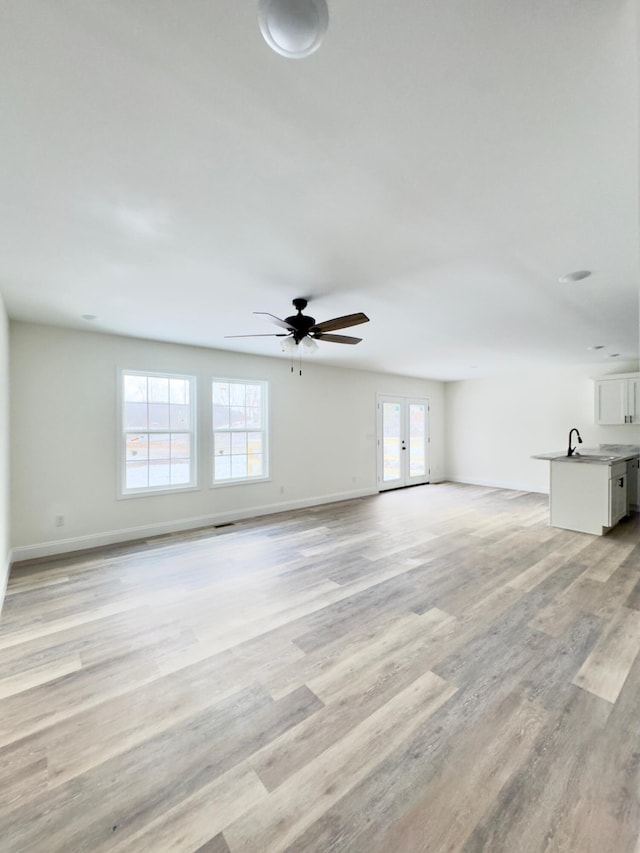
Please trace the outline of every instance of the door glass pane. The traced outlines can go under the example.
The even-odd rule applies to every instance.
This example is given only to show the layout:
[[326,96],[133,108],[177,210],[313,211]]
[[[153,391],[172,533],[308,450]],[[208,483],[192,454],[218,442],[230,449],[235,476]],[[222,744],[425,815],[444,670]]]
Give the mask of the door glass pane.
[[426,473],[426,409],[424,404],[409,404],[409,477],[423,477]]
[[399,480],[401,475],[401,451],[400,447],[401,427],[401,409],[398,403],[383,402],[382,407],[383,479],[386,482],[393,480]]

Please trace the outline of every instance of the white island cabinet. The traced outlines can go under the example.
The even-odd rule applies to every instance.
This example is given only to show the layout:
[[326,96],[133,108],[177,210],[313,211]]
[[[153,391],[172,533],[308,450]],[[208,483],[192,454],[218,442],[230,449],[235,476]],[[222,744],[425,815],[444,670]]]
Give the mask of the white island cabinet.
[[598,535],[602,535],[628,514],[627,494],[627,464],[625,460],[611,465],[567,462],[562,460],[551,460],[550,521],[552,526]]
[[640,445],[610,445],[602,444],[598,449],[575,449],[569,457],[566,452],[539,453],[532,458],[550,461],[550,524],[555,527],[599,535],[603,535],[640,506]]

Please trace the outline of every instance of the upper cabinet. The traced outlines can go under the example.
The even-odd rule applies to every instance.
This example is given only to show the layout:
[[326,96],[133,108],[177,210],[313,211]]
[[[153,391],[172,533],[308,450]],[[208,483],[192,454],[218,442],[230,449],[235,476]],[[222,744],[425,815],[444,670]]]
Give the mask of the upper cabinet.
[[627,374],[606,377],[595,381],[595,422],[602,425],[625,424],[640,424],[640,374]]

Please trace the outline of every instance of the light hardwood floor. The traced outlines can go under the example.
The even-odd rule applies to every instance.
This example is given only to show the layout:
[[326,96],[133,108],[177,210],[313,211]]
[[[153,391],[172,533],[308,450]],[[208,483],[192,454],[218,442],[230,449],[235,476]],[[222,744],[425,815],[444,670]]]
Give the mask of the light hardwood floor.
[[547,500],[541,495],[445,484],[417,488],[13,568],[0,627],[0,851],[204,853],[327,853],[410,853],[452,851],[503,853],[637,853],[640,822],[640,542],[637,515],[602,538],[549,528]]

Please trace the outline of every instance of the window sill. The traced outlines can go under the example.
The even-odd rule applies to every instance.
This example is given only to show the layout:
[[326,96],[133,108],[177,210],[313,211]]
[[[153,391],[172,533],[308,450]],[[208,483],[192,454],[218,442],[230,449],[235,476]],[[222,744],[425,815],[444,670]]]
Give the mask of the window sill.
[[212,483],[210,484],[209,488],[213,489],[224,488],[231,486],[239,486],[253,484],[273,482],[271,477],[257,477],[255,478],[244,478],[232,480],[228,480]]
[[154,497],[161,495],[173,495],[188,492],[198,491],[201,488],[197,485],[190,485],[182,487],[164,487],[152,488],[141,490],[122,492],[117,495],[117,500],[125,500],[137,498]]

